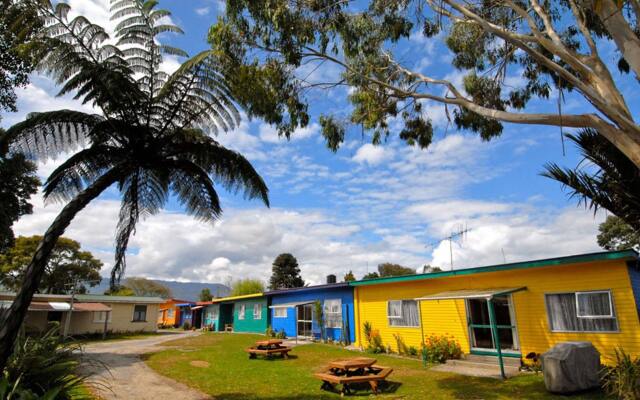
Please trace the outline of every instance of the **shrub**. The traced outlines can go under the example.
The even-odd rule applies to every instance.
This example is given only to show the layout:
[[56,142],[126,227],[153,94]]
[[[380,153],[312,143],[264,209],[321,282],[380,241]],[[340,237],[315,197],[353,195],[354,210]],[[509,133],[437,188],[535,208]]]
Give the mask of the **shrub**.
[[537,374],[542,371],[541,357],[541,353],[531,352],[530,353],[526,355],[525,359],[529,360],[529,363],[524,365],[525,368],[536,373]]
[[273,338],[277,335],[276,334],[272,327],[269,325],[266,330],[265,332],[265,336],[269,338]]
[[371,323],[367,321],[365,321],[363,325],[364,336],[366,340],[367,344],[367,348],[371,346],[372,338],[371,336],[373,328]]
[[182,329],[186,331],[186,330],[190,330],[191,328],[191,324],[189,322],[185,321],[182,326]]
[[616,359],[616,364],[611,367],[604,367],[602,374],[602,382],[603,388],[608,395],[623,400],[634,400],[640,398],[640,358],[632,359],[630,355],[626,353],[621,349],[615,349]]
[[423,358],[426,362],[433,363],[443,363],[449,359],[459,359],[463,353],[458,342],[452,337],[445,335],[440,336],[436,335],[430,335],[425,338],[425,342],[423,344]]
[[81,345],[73,342],[65,343],[59,335],[59,326],[56,322],[46,333],[35,336],[27,336],[22,332],[17,339],[13,354],[9,359],[3,375],[0,380],[0,398],[31,399],[81,399],[90,397],[82,397],[82,387],[88,377],[88,371],[92,369],[87,367],[88,362],[84,359]]
[[286,339],[286,334],[283,328],[282,330],[281,330],[276,334],[276,338],[279,339]]
[[409,346],[408,351],[408,355],[416,357],[418,354],[418,349],[414,346]]
[[393,334],[394,338],[396,342],[398,354],[403,355],[407,355],[409,354],[409,350],[402,337],[398,334]]

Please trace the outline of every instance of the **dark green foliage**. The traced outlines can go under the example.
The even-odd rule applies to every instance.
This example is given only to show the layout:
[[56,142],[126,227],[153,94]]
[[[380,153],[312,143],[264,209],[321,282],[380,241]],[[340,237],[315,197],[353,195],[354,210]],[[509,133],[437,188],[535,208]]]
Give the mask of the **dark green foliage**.
[[364,275],[362,279],[365,280],[371,279],[375,279],[380,277],[378,273],[374,271],[375,272],[371,272]]
[[158,213],[172,193],[191,215],[202,221],[215,221],[222,211],[215,183],[233,192],[243,191],[246,198],[258,198],[268,205],[267,188],[263,180],[243,156],[222,146],[209,135],[237,127],[239,115],[226,78],[213,57],[202,53],[185,61],[177,71],[169,75],[159,69],[163,54],[187,56],[182,50],[161,44],[157,35],[167,32],[181,33],[178,27],[158,23],[170,12],[156,9],[157,1],[111,0],[112,19],[118,19],[115,45],[110,44],[106,31],[81,16],[68,21],[69,6],[64,3],[37,2],[38,13],[49,22],[44,33],[50,39],[38,54],[40,61],[37,67],[61,85],[60,94],[75,93],[77,99],[101,109],[102,116],[66,110],[37,113],[8,130],[3,142],[14,152],[21,152],[30,157],[46,159],[84,146],[54,171],[45,184],[44,193],[47,199],[68,202],[102,177],[115,175],[116,188],[120,191],[122,202],[116,236],[116,257],[111,276],[112,287],[116,285],[124,273],[129,240],[139,219]]
[[199,296],[199,300],[203,302],[211,301],[213,297],[209,288],[203,288],[200,293]]
[[351,270],[344,276],[343,280],[346,282],[356,281],[356,280],[355,276]]
[[599,233],[597,237],[598,245],[604,249],[613,251],[627,249],[634,249],[638,250],[640,247],[640,233],[633,229],[620,218],[615,216],[609,215],[605,221],[599,225]]
[[408,275],[412,275],[416,273],[414,269],[402,266],[398,264],[388,263],[383,263],[378,265],[378,273],[380,277],[386,277]]
[[607,394],[620,400],[634,400],[640,398],[640,358],[632,358],[632,356],[621,349],[615,349],[616,355],[616,363],[610,367],[604,367],[602,376],[603,388]]
[[580,130],[577,135],[566,135],[570,140],[575,143],[587,162],[582,162],[574,169],[562,168],[553,163],[545,166],[546,171],[542,175],[562,183],[567,189],[572,197],[578,198],[581,203],[595,211],[600,208],[605,208],[620,218],[636,232],[640,231],[640,191],[636,189],[640,186],[640,169],[619,150],[595,131],[590,129]]
[[272,266],[272,273],[270,280],[269,289],[273,290],[302,287],[305,285],[304,281],[300,275],[300,271],[297,260],[294,256],[288,253],[283,253],[276,257]]
[[[54,399],[58,400],[73,399],[80,400],[88,397],[81,395],[81,388],[91,372],[88,362],[83,356],[82,347],[78,344],[72,343],[64,343],[59,335],[59,326],[53,324],[49,331],[37,336],[27,336],[22,332],[16,341],[14,352],[10,358],[4,371],[4,381],[0,380],[0,393],[2,393],[4,384],[18,389],[20,395],[12,398],[19,399]],[[4,399],[9,397],[0,396]]]
[[[40,182],[36,175],[36,167],[34,163],[26,159],[24,155],[20,154],[14,154],[8,155],[2,152],[0,145],[0,204],[3,204],[0,208],[0,253],[2,253],[12,246],[14,241],[14,235],[11,227],[21,216],[32,213],[32,205],[28,202],[31,196],[36,193]],[[0,142],[4,131],[0,128]]]
[[182,326],[182,329],[186,331],[189,330],[191,330],[191,324],[189,322],[185,321]]
[[[35,14],[35,10],[27,1],[0,0],[0,47],[0,111],[17,111],[15,89],[26,86],[29,81],[29,73],[34,69],[34,61],[28,43],[41,30],[41,24]],[[29,23],[23,23],[26,19]]]
[[[585,72],[576,70],[560,56],[549,51],[531,31],[529,20],[518,13],[515,4],[500,2],[454,2],[466,8],[472,17],[454,9],[450,4],[435,1],[373,0],[358,4],[325,0],[292,3],[288,0],[240,0],[227,3],[226,14],[211,27],[209,37],[212,51],[226,74],[236,73],[229,87],[251,114],[276,125],[280,133],[287,137],[299,126],[305,126],[309,119],[310,90],[349,86],[350,115],[323,115],[319,119],[328,148],[335,152],[344,141],[349,125],[359,126],[374,144],[381,143],[392,133],[388,121],[399,120],[404,124],[399,136],[410,145],[426,147],[432,142],[433,130],[429,117],[421,108],[422,101],[429,100],[448,104],[447,113],[456,128],[476,132],[486,141],[502,134],[502,121],[508,121],[534,99],[548,99],[553,88],[564,91],[574,90],[576,82],[586,82]],[[435,40],[439,32],[444,32],[444,41],[453,54],[452,65],[466,75],[464,88],[451,89],[449,83],[407,68],[403,63],[404,54],[394,52],[393,44],[416,34]],[[586,50],[584,38],[568,2],[545,2],[540,6],[551,16],[561,42],[575,59],[584,59]],[[295,74],[296,68],[317,62],[320,68],[331,63],[342,72],[334,79],[318,84]],[[610,38],[600,18],[588,5],[578,4],[590,32],[597,37]],[[524,7],[536,27],[544,31],[542,18],[528,7]],[[515,74],[524,76],[521,84],[513,86],[506,84],[505,78]],[[629,64],[621,58],[618,69],[629,72]],[[582,89],[582,94],[589,99],[593,94]],[[506,40],[502,32],[516,35]],[[564,123],[544,121],[559,126]]]
[[[71,239],[60,237],[57,242],[48,263],[38,289],[40,293],[61,294],[70,293],[74,282],[77,282],[76,293],[85,293],[88,287],[93,287],[99,284],[101,279],[100,273],[103,263],[97,259],[89,252],[81,249],[80,243]],[[13,291],[18,291],[22,283],[24,273],[42,239],[42,236],[21,237],[16,238],[15,245],[4,254],[0,255],[0,283],[6,288]]]

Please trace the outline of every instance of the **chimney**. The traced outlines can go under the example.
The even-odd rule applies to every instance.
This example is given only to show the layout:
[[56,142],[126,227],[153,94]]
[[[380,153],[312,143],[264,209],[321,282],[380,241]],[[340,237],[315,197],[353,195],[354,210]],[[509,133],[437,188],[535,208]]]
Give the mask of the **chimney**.
[[337,281],[336,276],[332,274],[328,275],[327,274],[326,283],[329,284],[335,284]]

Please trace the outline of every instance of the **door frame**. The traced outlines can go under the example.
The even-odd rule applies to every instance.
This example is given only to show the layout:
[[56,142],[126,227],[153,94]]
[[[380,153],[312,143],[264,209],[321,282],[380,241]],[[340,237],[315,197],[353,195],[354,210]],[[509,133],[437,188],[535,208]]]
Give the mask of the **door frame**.
[[[296,337],[303,338],[313,338],[313,303],[303,304],[296,306],[295,318],[296,332]],[[298,308],[304,308],[308,306],[311,310],[311,320],[299,320]],[[309,336],[300,335],[299,328],[299,322],[306,323],[310,323]]]
[[[512,294],[507,294],[499,297],[506,297],[508,302],[511,325],[496,325],[497,329],[511,329],[512,331],[513,342],[515,349],[502,349],[501,352],[504,357],[508,357],[521,358],[521,350],[514,304]],[[467,316],[467,329],[469,341],[469,346],[470,354],[479,355],[487,355],[496,356],[498,353],[494,343],[494,348],[481,348],[473,347],[474,338],[473,327],[491,328],[491,325],[472,324],[470,311],[469,300],[481,300],[488,301],[484,298],[470,298],[465,300],[465,308]]]

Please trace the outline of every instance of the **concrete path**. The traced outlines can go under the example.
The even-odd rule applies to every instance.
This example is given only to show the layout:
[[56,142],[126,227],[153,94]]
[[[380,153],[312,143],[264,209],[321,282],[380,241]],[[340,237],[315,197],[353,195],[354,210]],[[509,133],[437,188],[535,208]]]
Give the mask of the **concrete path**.
[[90,380],[97,386],[94,391],[103,400],[122,400],[126,399],[145,400],[171,400],[175,399],[186,400],[199,400],[210,399],[210,397],[202,393],[156,373],[143,362],[139,355],[146,353],[163,350],[158,344],[171,340],[192,336],[200,334],[195,332],[187,332],[183,333],[168,333],[148,338],[133,340],[111,341],[100,343],[93,343],[85,346],[85,353],[90,358],[106,365],[108,369],[95,369],[99,372]]

